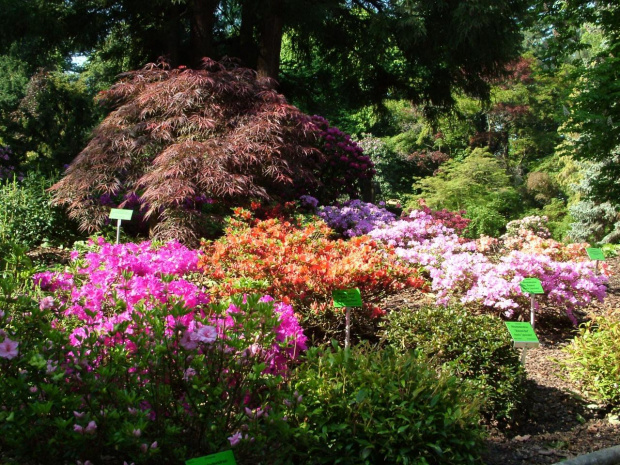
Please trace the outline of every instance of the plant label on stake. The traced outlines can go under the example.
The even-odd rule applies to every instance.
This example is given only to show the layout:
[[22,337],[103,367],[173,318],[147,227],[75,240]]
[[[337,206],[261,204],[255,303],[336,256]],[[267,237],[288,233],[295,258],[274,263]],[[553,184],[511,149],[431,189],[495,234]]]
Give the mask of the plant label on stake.
[[109,219],[117,219],[117,231],[116,244],[119,244],[121,221],[124,220],[131,220],[132,215],[134,210],[124,209],[120,209],[112,208],[109,215]]
[[332,296],[335,309],[336,308],[345,308],[345,326],[346,330],[345,337],[345,348],[348,348],[350,344],[350,307],[362,307],[363,305],[360,292],[358,288],[353,289],[343,290],[332,290]]
[[236,463],[232,450],[227,451],[218,453],[192,459],[186,461],[185,464],[188,465],[236,465]]
[[536,348],[540,344],[533,327],[530,323],[524,322],[505,322],[508,330],[513,340],[513,346],[516,348],[522,348],[521,364],[525,364],[526,351],[530,348]]
[[586,250],[588,257],[596,262],[596,274],[598,274],[598,269],[600,260],[601,261],[605,261],[605,256],[601,248],[587,248]]
[[520,283],[520,287],[523,292],[530,295],[531,305],[531,314],[530,323],[533,328],[535,327],[535,294],[545,294],[541,284],[540,280],[536,278],[524,278]]

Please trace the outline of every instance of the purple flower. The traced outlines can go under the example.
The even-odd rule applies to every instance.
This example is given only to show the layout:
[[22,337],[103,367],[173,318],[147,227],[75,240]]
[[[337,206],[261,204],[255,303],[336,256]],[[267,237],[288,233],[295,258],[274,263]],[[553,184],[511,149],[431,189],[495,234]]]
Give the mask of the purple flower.
[[13,359],[18,355],[18,347],[19,343],[10,339],[7,337],[5,337],[4,341],[0,342],[0,358]]
[[242,433],[238,431],[237,432],[232,435],[233,436],[228,437],[228,439],[230,443],[230,445],[234,447],[235,446],[241,441],[242,437]]

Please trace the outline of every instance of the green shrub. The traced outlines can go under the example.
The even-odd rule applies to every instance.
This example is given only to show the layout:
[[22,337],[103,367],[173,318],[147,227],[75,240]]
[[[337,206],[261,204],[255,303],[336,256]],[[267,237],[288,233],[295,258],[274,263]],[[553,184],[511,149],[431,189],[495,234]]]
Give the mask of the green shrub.
[[10,241],[6,242],[0,240],[0,299],[19,294],[31,288],[32,285],[31,278],[35,271],[35,268],[30,258],[26,255],[27,247]]
[[607,315],[597,317],[581,326],[580,333],[565,350],[569,355],[569,359],[562,363],[567,368],[570,377],[581,384],[582,389],[597,399],[610,405],[615,410],[620,410],[620,310],[610,311]]
[[66,242],[67,238],[75,235],[75,226],[61,210],[50,205],[50,196],[46,189],[53,185],[53,180],[39,173],[31,172],[21,182],[16,179],[0,184],[0,241],[10,240],[31,247],[46,243]]
[[362,345],[351,349],[310,349],[306,363],[298,369],[294,387],[303,399],[295,411],[302,440],[297,451],[306,453],[310,464],[456,464],[477,463],[482,437],[477,403],[469,392],[454,377],[439,375],[427,365],[424,357],[417,353],[399,354],[391,348],[379,350],[369,345]]
[[482,412],[486,417],[501,420],[508,420],[512,419],[523,393],[525,374],[517,352],[513,348],[510,336],[501,320],[489,315],[471,315],[461,307],[424,307],[414,311],[407,309],[391,312],[383,325],[383,334],[391,346],[403,351],[414,349],[422,351],[447,373],[466,381],[482,394],[483,400]]
[[493,203],[483,205],[468,207],[465,217],[471,220],[465,232],[465,236],[471,238],[477,238],[483,235],[494,237],[499,237],[503,231],[508,221],[494,206]]

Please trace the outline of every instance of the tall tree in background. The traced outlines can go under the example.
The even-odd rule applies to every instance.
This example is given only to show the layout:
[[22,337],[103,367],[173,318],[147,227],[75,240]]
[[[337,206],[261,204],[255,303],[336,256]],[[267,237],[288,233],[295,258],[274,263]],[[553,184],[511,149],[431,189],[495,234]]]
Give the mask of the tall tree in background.
[[[0,22],[0,54],[15,53],[30,63],[37,62],[32,56],[67,57],[73,53],[98,51],[110,36],[122,29],[130,38],[130,46],[121,52],[133,55],[133,69],[164,55],[172,65],[198,66],[203,57],[239,56],[246,66],[256,69],[260,75],[277,79],[280,75],[280,60],[283,37],[289,43],[298,61],[308,64],[322,60],[345,75],[359,77],[354,89],[357,93],[377,100],[397,91],[416,101],[430,101],[441,105],[451,103],[451,89],[462,89],[475,95],[484,95],[489,89],[483,78],[499,73],[507,61],[515,57],[521,37],[519,29],[527,7],[527,0],[508,0],[492,2],[477,0],[311,0],[155,0],[147,4],[137,0],[0,0],[3,16]],[[289,62],[286,69],[295,70],[294,66]]]
[[[570,61],[574,67],[574,86],[571,98],[566,107],[567,121],[562,129],[563,136],[567,141],[563,148],[577,159],[590,160],[604,165],[597,176],[591,179],[588,191],[589,197],[599,201],[609,201],[616,206],[620,206],[620,114],[620,10],[620,3],[613,1],[564,0],[550,4],[541,10],[541,24],[547,28],[547,34],[542,42],[556,58]],[[583,38],[590,29],[596,30],[601,38],[596,47]],[[557,66],[555,62],[547,55],[549,66]]]
[[[173,67],[181,65],[197,69],[202,58],[240,57],[244,66],[256,70],[259,76],[282,82],[278,90],[305,112],[322,114],[337,122],[362,107],[377,106],[387,99],[402,98],[434,110],[444,110],[452,106],[454,93],[460,91],[476,97],[488,97],[489,79],[501,73],[506,63],[518,55],[521,38],[520,30],[529,0],[508,0],[489,2],[478,0],[155,0],[145,3],[140,0],[0,0],[0,55],[22,62],[28,77],[40,75],[41,71],[71,70],[71,58],[82,53],[90,58],[83,76],[91,94],[109,87],[118,73],[139,68],[162,57]],[[0,137],[21,153],[32,152],[36,158],[44,145],[27,129],[37,127],[37,122],[27,122],[17,113],[19,102],[3,111],[0,123]],[[47,150],[52,153],[72,151],[65,145]],[[15,90],[21,95],[6,102],[24,100],[24,86]],[[70,132],[86,134],[92,126],[80,130]],[[27,116],[46,113],[42,109]],[[67,122],[81,119],[68,117]]]

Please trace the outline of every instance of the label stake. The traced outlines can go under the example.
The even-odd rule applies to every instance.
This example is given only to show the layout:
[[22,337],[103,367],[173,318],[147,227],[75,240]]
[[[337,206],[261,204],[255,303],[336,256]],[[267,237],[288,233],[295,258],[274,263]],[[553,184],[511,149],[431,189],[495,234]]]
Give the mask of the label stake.
[[520,361],[525,366],[526,354],[528,349],[537,347],[539,346],[539,342],[533,327],[530,323],[524,322],[505,322],[507,328],[513,340],[513,346],[516,348],[521,348],[522,350]]
[[524,278],[519,285],[523,292],[529,294],[531,303],[530,322],[533,329],[535,325],[535,294],[545,294],[541,284],[540,280],[536,278]]
[[346,306],[345,311],[345,349],[349,348],[350,344],[350,308]]
[[599,248],[587,248],[586,251],[587,254],[590,259],[595,261],[595,275],[599,275],[599,262],[601,261],[605,261],[605,256],[603,250]]
[[120,243],[119,242],[120,238],[121,220],[122,221],[121,219],[117,219],[117,227],[116,244]]
[[358,288],[352,288],[354,289],[342,290],[333,290],[332,293],[333,303],[335,308],[345,308],[345,349],[349,348],[350,344],[350,307],[362,307],[363,305],[361,298],[361,294]]
[[118,209],[112,208],[109,215],[109,219],[117,219],[117,227],[116,244],[118,244],[120,240],[120,236],[121,220],[130,220],[133,214],[133,210],[125,209]]

